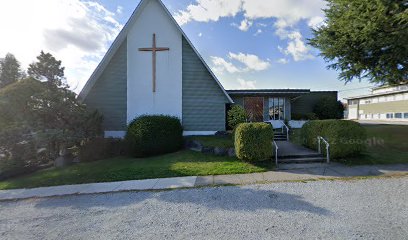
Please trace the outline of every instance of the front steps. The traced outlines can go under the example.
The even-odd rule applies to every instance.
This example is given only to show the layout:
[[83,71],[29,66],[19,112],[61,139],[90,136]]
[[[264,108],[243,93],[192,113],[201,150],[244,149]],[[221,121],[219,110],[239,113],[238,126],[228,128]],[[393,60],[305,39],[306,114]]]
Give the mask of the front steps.
[[274,140],[277,141],[286,141],[288,140],[287,137],[286,133],[276,132],[274,132]]
[[279,141],[275,140],[278,147],[278,165],[283,164],[305,164],[322,163],[326,163],[327,161],[326,157],[313,150],[292,143],[288,141]]
[[307,163],[319,163],[326,162],[326,158],[323,155],[319,154],[305,154],[303,155],[283,156],[279,156],[278,154],[278,162],[281,163],[287,164],[290,163],[302,164]]

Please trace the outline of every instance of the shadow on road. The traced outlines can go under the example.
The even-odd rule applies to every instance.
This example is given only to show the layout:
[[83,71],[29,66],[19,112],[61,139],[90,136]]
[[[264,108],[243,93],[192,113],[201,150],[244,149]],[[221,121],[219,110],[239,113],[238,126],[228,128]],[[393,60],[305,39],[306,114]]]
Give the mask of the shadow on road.
[[239,187],[219,187],[215,188],[188,189],[170,191],[152,192],[126,192],[105,194],[73,196],[40,200],[36,205],[37,208],[65,208],[84,209],[91,210],[95,208],[102,211],[101,207],[107,210],[114,210],[114,209],[132,205],[136,208],[149,204],[154,207],[161,207],[165,209],[168,204],[172,205],[177,204],[180,209],[194,207],[203,207],[212,210],[220,209],[230,211],[253,211],[270,209],[279,211],[308,212],[319,215],[330,215],[331,212],[321,207],[316,206],[299,195],[267,190]]

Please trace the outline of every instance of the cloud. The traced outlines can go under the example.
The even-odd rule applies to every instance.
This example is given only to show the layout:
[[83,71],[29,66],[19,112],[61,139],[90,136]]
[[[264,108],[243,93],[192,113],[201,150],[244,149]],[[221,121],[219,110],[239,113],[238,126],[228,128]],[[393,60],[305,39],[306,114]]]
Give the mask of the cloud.
[[176,13],[176,20],[182,25],[192,21],[204,22],[217,21],[223,17],[233,17],[240,13],[244,15],[247,20],[252,20],[270,18],[275,18],[279,21],[285,22],[287,26],[293,25],[303,19],[310,19],[314,17],[323,15],[321,9],[325,6],[325,2],[321,0],[242,0],[196,0],[195,3],[191,3],[187,8]]
[[245,65],[245,67],[244,71],[252,71],[250,70],[256,71],[260,71],[265,70],[270,67],[270,63],[267,61],[261,60],[257,55],[240,53],[236,54],[230,52],[228,56],[229,56],[230,59],[236,60],[240,62]]
[[118,14],[122,14],[123,12],[123,7],[119,5],[118,7],[117,5],[116,13]]
[[268,69],[270,65],[269,61],[265,61],[261,59],[257,56],[252,54],[237,53],[233,53],[229,52],[228,57],[229,61],[221,57],[212,56],[211,59],[214,71],[220,74],[224,73],[225,71],[229,73],[240,73],[254,71],[262,71]]
[[325,24],[324,19],[324,18],[320,16],[316,16],[316,17],[311,18],[308,23],[308,26],[312,28],[313,29],[317,29],[324,25]]
[[212,55],[211,60],[213,64],[213,70],[218,73],[221,74],[225,71],[229,72],[230,73],[236,73],[241,72],[243,71],[230,62],[226,61],[224,58],[220,57],[213,56]]
[[13,53],[26,69],[31,62],[35,61],[41,50],[52,53],[66,68],[65,73],[68,83],[78,92],[82,87],[105,53],[110,44],[114,39],[122,27],[115,19],[116,13],[108,11],[103,5],[93,1],[67,0],[48,0],[36,1],[15,0],[0,2],[0,29],[2,29],[2,36],[0,39],[0,57],[9,52]]
[[197,0],[195,4],[191,4],[187,6],[186,10],[182,10],[177,12],[174,16],[177,22],[181,25],[185,24],[191,21],[205,22],[214,21],[218,21],[222,17],[232,17],[236,15],[241,9],[242,1],[240,0]]
[[310,53],[311,47],[307,46],[303,40],[303,37],[299,31],[293,31],[287,34],[288,41],[288,45],[284,50],[282,47],[278,46],[279,50],[286,55],[289,55],[293,57],[294,61],[300,61],[309,59],[313,59],[315,57]]
[[245,20],[242,20],[240,26],[237,27],[240,29],[240,30],[245,32],[246,31],[252,26],[253,22],[247,20],[247,19],[243,19]]
[[254,34],[254,36],[257,36],[261,34],[262,33],[263,33],[262,29],[258,29]]
[[241,78],[236,79],[238,80],[239,85],[239,89],[254,89],[256,88],[255,84],[256,86],[256,81],[248,81]]
[[284,64],[288,64],[289,62],[289,60],[285,58],[281,58],[277,60],[277,63]]

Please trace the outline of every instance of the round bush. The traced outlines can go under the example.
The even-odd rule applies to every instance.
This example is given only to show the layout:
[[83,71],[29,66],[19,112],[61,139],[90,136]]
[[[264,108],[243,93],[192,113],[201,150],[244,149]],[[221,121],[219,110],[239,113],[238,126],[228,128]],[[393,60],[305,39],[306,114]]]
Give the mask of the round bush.
[[272,143],[274,135],[273,130],[271,125],[266,123],[242,123],[237,126],[235,131],[234,142],[236,154],[238,158],[242,160],[253,161],[261,161],[270,159],[273,155],[273,148]]
[[[318,149],[317,142],[317,137],[321,136],[329,142],[330,146],[330,155],[333,159],[357,155],[364,151],[366,144],[366,139],[367,137],[365,129],[357,122],[341,120],[318,120],[314,121],[311,121],[307,123],[302,127],[301,132],[302,139],[305,146],[316,150]],[[322,149],[325,149],[324,145],[322,143]]]
[[142,116],[135,119],[129,124],[125,139],[127,143],[129,153],[136,157],[140,157],[156,155],[173,152],[181,149],[183,142],[183,135],[182,137],[183,130],[179,119],[175,117],[159,115],[148,116]]

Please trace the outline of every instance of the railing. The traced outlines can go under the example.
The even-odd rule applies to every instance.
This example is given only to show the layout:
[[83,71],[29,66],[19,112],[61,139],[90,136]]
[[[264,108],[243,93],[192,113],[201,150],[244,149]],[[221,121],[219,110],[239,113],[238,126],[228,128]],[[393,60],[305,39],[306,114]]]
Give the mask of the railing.
[[282,134],[283,132],[283,128],[285,128],[286,129],[287,141],[289,141],[289,127],[283,122],[285,121],[281,121],[283,125],[282,128]]
[[329,151],[330,149],[330,145],[323,137],[319,136],[317,137],[318,141],[318,151],[320,155],[322,153],[321,148],[321,142],[325,143],[326,147],[326,153],[327,163],[330,163],[330,155]]
[[275,148],[275,160],[276,168],[278,165],[278,151],[279,147],[277,145],[276,141],[273,141],[273,144]]

